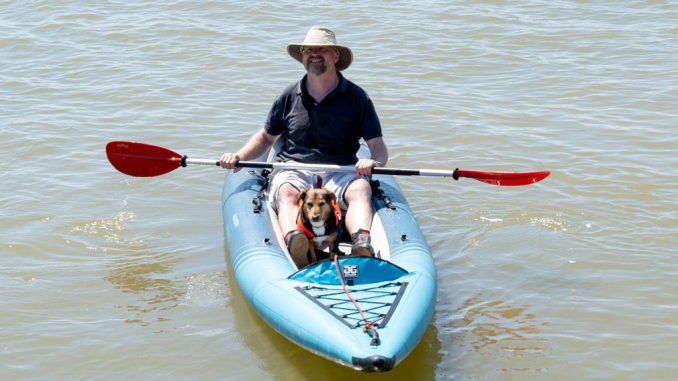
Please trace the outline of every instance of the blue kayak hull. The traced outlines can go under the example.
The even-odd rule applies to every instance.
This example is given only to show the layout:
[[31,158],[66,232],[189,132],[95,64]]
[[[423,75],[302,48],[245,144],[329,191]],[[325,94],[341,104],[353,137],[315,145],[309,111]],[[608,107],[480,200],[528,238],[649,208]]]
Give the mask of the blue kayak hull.
[[[264,197],[262,208],[257,208],[253,202],[263,185],[263,179],[258,171],[243,171],[226,175],[222,198],[224,227],[229,255],[236,281],[248,301],[257,312],[271,327],[296,344],[318,355],[347,366],[364,371],[389,371],[407,356],[421,339],[432,318],[436,294],[436,274],[431,252],[399,187],[391,176],[375,176],[390,202],[375,196],[372,201],[376,222],[372,229],[373,238],[380,232],[379,238],[374,240],[375,248],[385,255],[385,259],[342,256],[335,262],[327,259],[298,270],[283,247],[273,213]],[[342,280],[352,297],[345,293]],[[351,297],[357,300],[358,307],[350,301]]]

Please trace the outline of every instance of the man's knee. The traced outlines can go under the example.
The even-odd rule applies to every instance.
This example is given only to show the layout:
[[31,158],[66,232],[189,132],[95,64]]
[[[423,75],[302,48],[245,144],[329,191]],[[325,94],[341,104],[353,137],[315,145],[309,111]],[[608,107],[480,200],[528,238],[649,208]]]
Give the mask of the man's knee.
[[369,182],[365,179],[361,178],[352,182],[347,189],[345,194],[345,198],[348,204],[352,201],[359,200],[369,200],[372,194],[371,189]]
[[278,196],[278,205],[285,205],[296,204],[298,198],[299,192],[295,187],[288,183],[285,183],[279,188],[277,198]]

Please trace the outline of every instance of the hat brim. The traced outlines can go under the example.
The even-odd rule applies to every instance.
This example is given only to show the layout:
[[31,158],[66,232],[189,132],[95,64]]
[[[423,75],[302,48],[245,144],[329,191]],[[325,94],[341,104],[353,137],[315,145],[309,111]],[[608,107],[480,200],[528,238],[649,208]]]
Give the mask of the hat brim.
[[353,56],[351,49],[347,47],[339,45],[320,45],[298,44],[289,44],[287,47],[288,54],[293,58],[303,64],[303,60],[301,50],[302,47],[323,46],[331,47],[336,48],[339,52],[339,59],[335,66],[337,71],[342,71],[346,69],[350,66],[352,62]]

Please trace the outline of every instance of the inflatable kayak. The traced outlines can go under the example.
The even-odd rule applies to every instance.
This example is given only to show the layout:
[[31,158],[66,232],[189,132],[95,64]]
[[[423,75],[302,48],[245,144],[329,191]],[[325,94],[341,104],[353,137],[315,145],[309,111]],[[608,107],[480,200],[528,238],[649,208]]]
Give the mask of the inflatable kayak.
[[[419,342],[432,318],[436,294],[436,274],[430,250],[400,189],[392,176],[372,176],[378,187],[374,192],[372,203],[374,214],[371,232],[376,258],[339,256],[334,260],[322,260],[298,270],[287,251],[275,214],[267,199],[264,170],[243,170],[236,173],[229,172],[226,177],[222,197],[224,227],[229,255],[236,281],[249,303],[272,328],[296,344],[322,357],[362,371],[388,371],[405,358]],[[351,252],[348,243],[342,243],[339,248]]]
[[[365,371],[389,371],[407,356],[420,340],[430,322],[434,308],[436,289],[435,270],[430,250],[402,193],[392,175],[462,177],[500,186],[517,186],[537,183],[550,175],[549,171],[527,172],[493,172],[457,169],[453,171],[375,168],[372,205],[374,215],[371,231],[376,258],[342,256],[297,268],[285,248],[276,216],[267,199],[265,171],[272,168],[291,168],[288,163],[271,163],[269,159],[238,163],[238,167],[257,168],[227,174],[222,196],[224,228],[231,262],[236,281],[248,301],[264,320],[288,339],[312,352],[344,365]],[[188,165],[221,165],[217,160],[194,159],[162,147],[132,141],[111,141],[106,146],[107,159],[119,171],[130,176],[141,177],[158,176]],[[340,171],[353,171],[351,167],[294,164],[294,168]],[[350,245],[343,243],[339,248],[350,254]],[[361,157],[370,157],[364,146]]]

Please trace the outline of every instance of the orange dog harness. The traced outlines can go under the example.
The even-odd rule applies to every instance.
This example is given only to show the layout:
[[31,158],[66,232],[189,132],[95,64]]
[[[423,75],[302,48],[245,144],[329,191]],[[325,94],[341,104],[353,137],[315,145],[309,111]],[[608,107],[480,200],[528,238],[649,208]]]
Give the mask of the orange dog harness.
[[[334,211],[335,218],[326,228],[325,235],[328,235],[334,232],[339,228],[342,214],[340,207],[336,200],[332,200],[331,203],[333,207]],[[310,239],[314,238],[317,236],[313,231],[312,225],[309,221],[302,217],[303,213],[299,213],[297,220],[297,228],[302,232]]]

